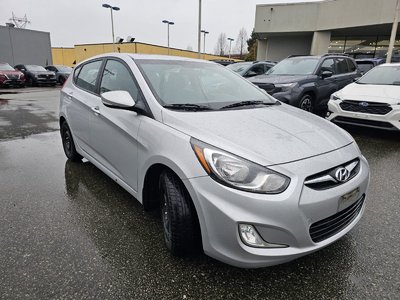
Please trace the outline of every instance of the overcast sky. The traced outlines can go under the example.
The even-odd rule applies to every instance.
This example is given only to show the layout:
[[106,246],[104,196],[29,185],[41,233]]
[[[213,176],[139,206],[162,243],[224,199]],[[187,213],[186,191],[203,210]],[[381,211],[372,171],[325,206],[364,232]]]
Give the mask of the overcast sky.
[[[111,29],[110,12],[101,6],[105,2],[122,9],[114,13],[115,35],[125,38],[129,35],[135,37],[136,41],[161,45],[167,45],[167,27],[161,20],[166,19],[176,23],[170,29],[170,47],[186,49],[189,45],[197,51],[198,0],[150,0],[146,1],[132,0],[0,0],[0,24],[4,25],[12,15],[12,11],[17,17],[22,17],[26,14],[31,23],[26,28],[50,32],[52,47],[71,47],[76,44],[111,42]],[[206,50],[209,54],[214,51],[218,35],[222,32],[235,39],[243,26],[249,35],[254,26],[256,4],[263,4],[289,2],[305,2],[300,0],[202,0],[202,28],[210,32],[206,39]]]

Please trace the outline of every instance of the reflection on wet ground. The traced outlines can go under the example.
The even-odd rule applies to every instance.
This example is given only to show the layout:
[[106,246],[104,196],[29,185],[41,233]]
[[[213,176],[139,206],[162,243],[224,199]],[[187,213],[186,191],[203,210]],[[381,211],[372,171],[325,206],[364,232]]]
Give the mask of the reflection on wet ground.
[[1,299],[43,299],[51,298],[88,299],[311,299],[399,299],[400,217],[399,198],[400,140],[398,134],[351,128],[346,128],[356,139],[362,151],[369,161],[372,174],[369,196],[364,217],[356,227],[344,238],[321,251],[284,265],[254,270],[237,269],[218,262],[204,255],[199,255],[182,259],[171,257],[165,247],[158,215],[145,213],[137,201],[89,162],[73,163],[66,161],[58,132],[35,135],[22,139],[0,141],[0,182],[1,186],[0,235],[0,283]]
[[59,129],[58,120],[58,101],[59,89],[55,88],[29,88],[31,89],[0,90],[0,139],[23,138],[32,134],[53,131]]

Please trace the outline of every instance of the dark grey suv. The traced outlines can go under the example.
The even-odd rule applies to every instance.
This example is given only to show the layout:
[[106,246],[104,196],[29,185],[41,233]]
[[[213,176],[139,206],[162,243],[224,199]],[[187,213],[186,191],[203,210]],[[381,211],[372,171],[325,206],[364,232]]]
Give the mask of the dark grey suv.
[[250,81],[266,91],[275,98],[281,101],[311,112],[317,109],[326,107],[331,94],[339,90],[361,77],[361,73],[353,59],[345,55],[337,54],[326,54],[321,56],[292,56],[285,59],[280,62],[272,68],[265,74],[251,78]]

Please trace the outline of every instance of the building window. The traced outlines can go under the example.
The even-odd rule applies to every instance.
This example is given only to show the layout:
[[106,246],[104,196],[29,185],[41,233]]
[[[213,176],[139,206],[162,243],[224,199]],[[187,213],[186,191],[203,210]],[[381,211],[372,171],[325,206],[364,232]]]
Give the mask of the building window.
[[[355,58],[385,58],[388,52],[389,38],[388,36],[370,36],[360,37],[347,36],[343,37],[332,37],[328,51],[330,53],[345,53]],[[400,37],[398,37],[395,42],[395,48],[393,54],[392,62],[400,62]]]

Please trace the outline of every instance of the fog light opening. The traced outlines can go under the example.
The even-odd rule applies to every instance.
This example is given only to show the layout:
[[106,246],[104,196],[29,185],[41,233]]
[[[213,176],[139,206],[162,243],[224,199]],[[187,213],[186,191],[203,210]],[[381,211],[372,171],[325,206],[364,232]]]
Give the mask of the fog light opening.
[[263,240],[261,236],[259,234],[254,226],[249,224],[239,224],[239,234],[241,239],[244,244],[251,247],[262,248],[283,248],[288,247],[287,245],[279,244],[275,244],[269,243]]
[[326,118],[331,117],[329,116],[333,113],[331,111],[327,111],[326,116]]

